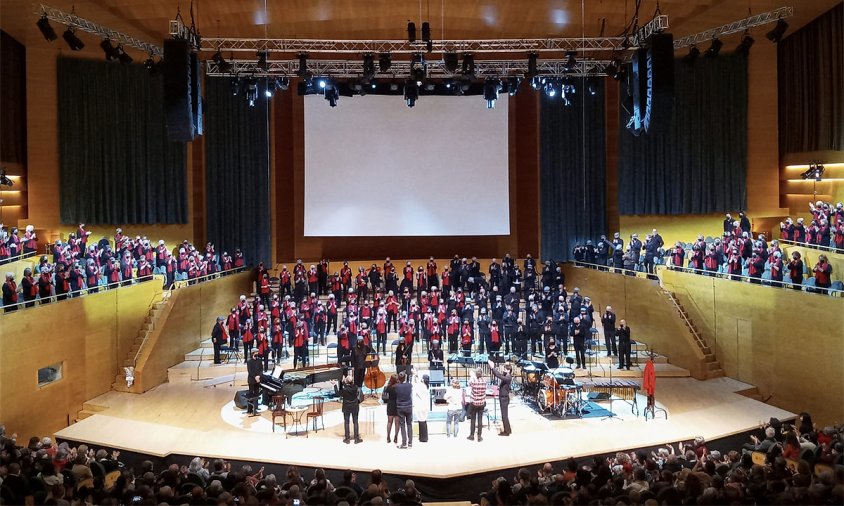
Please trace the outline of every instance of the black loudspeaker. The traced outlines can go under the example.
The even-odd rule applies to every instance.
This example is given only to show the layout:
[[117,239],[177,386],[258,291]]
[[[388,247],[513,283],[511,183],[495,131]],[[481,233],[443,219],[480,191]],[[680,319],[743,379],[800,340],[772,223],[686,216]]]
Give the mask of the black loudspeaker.
[[648,40],[648,51],[651,62],[652,80],[651,103],[650,119],[648,131],[659,132],[667,131],[673,114],[674,100],[674,58],[673,35],[669,33],[659,33],[651,36]]
[[635,135],[655,131],[663,131],[667,129],[673,113],[674,95],[674,78],[673,35],[669,33],[652,34],[646,41],[646,47],[637,50],[633,55],[631,67],[631,86],[633,103],[632,117],[627,127]]
[[191,78],[192,71],[190,46],[187,40],[175,39],[164,40],[164,79],[163,84],[165,116],[168,133],[170,140],[180,142],[192,141],[195,135],[193,117]]
[[249,394],[249,390],[241,390],[236,392],[234,399],[235,406],[239,409],[247,409],[247,399]]
[[190,56],[191,68],[190,90],[192,119],[195,137],[203,135],[202,108],[202,93],[201,89],[202,81],[201,67],[202,65],[197,52],[191,52]]

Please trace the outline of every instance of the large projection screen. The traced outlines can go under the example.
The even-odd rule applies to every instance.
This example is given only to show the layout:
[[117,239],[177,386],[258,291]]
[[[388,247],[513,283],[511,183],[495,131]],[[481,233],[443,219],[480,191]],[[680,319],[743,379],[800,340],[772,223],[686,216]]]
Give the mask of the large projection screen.
[[497,101],[494,109],[488,109],[482,97],[421,96],[413,108],[407,107],[401,96],[342,97],[333,109],[321,95],[305,96],[305,169],[304,236],[319,237],[400,236],[476,236],[510,235],[508,167],[508,115],[506,94]]

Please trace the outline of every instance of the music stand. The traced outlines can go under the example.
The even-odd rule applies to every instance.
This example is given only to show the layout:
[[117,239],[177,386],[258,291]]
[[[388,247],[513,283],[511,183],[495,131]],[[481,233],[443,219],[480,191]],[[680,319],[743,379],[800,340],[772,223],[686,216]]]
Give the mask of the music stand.
[[613,364],[611,364],[609,368],[609,381],[611,386],[608,399],[610,404],[609,415],[602,418],[601,417],[601,421],[612,419],[616,419],[622,421],[624,420],[613,412],[613,401],[614,403],[613,394],[613,387],[612,389],[613,381]]

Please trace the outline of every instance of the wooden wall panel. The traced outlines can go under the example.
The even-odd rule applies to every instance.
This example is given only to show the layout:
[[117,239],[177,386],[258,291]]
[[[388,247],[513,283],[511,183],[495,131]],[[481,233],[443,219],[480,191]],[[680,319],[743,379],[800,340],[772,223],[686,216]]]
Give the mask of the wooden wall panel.
[[[161,285],[153,281],[0,316],[0,417],[10,430],[19,432],[21,442],[33,435],[49,435],[74,420],[84,401],[108,391],[148,312],[150,305],[161,297]],[[64,379],[43,388],[38,388],[37,369],[59,362],[64,362]]]
[[700,379],[705,378],[705,367],[702,353],[693,340],[673,306],[664,294],[657,281],[584,268],[577,268],[570,264],[564,264],[563,271],[566,277],[566,288],[571,291],[578,286],[582,295],[591,297],[594,307],[601,312],[608,305],[612,306],[619,320],[625,318],[631,329],[631,339],[646,343],[657,352],[668,357],[670,363],[689,370],[693,377]]
[[743,283],[673,271],[663,270],[662,275],[665,286],[676,293],[698,326],[706,329],[704,334],[727,375],[756,386],[764,398],[771,397],[769,403],[794,412],[809,411],[821,427],[843,419],[844,413],[841,400],[844,396],[844,376],[841,372],[841,359],[844,354],[844,342],[841,338],[844,327],[844,313],[841,299]]
[[165,381],[167,377],[167,369],[183,361],[184,354],[198,348],[201,341],[209,338],[217,316],[226,316],[237,301],[240,294],[248,294],[252,291],[251,272],[247,271],[200,284],[177,289],[171,296],[169,316],[163,322],[159,333],[154,334],[148,342],[136,367],[135,381],[141,391],[145,391]]

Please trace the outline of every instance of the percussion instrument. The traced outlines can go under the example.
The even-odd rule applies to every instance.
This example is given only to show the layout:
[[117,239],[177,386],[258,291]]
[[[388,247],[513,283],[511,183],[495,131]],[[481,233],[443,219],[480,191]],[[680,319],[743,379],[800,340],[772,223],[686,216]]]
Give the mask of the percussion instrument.
[[525,366],[522,370],[524,382],[528,384],[535,385],[539,383],[542,372],[533,366]]
[[629,403],[631,407],[631,412],[638,416],[639,412],[636,394],[641,387],[636,381],[616,379],[612,381],[601,380],[582,383],[584,390],[589,393],[594,392],[608,393],[610,396],[617,395],[623,400]]

